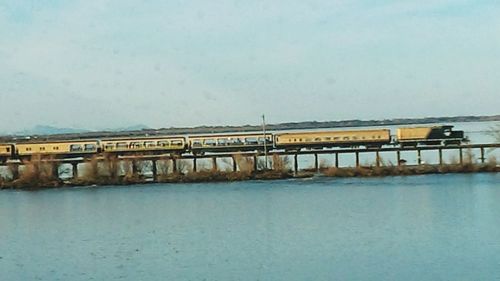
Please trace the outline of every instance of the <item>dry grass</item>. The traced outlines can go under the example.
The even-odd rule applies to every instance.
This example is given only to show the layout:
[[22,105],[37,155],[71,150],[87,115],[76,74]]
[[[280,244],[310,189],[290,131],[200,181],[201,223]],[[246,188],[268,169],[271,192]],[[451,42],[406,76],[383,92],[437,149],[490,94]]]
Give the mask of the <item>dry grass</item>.
[[238,171],[244,173],[250,174],[254,172],[254,161],[252,157],[244,157],[240,155],[242,154],[234,154],[233,157],[234,161],[236,162],[237,168]]
[[290,160],[288,156],[281,156],[277,154],[273,154],[272,157],[272,168],[274,171],[283,172],[288,172],[291,170],[289,166],[290,164]]
[[19,177],[13,180],[11,184],[14,187],[19,188],[30,189],[34,189],[42,187],[53,187],[60,186],[61,182],[58,176],[57,164],[49,161],[53,158],[43,158],[38,155],[34,155],[29,161],[24,161],[22,168],[19,173]]

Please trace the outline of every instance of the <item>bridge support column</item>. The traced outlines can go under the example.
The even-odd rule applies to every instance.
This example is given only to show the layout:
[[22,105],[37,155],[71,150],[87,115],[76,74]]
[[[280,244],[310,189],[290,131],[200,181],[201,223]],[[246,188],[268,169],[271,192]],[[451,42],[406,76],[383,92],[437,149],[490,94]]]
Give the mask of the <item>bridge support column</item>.
[[57,163],[52,163],[51,166],[51,175],[53,179],[58,179],[59,177],[59,164]]
[[485,163],[485,154],[484,147],[482,147],[480,148],[481,158],[480,156],[481,163]]
[[232,157],[233,171],[234,172],[238,171],[237,170],[237,162],[234,156]]
[[197,172],[197,159],[195,156],[193,159],[193,172]]
[[315,158],[315,171],[318,172],[319,172],[319,163],[318,154],[316,153],[314,154]]
[[155,181],[156,182],[158,178],[157,171],[157,160],[153,160],[151,161],[152,163],[152,171],[153,181]]
[[253,164],[254,172],[258,171],[258,163],[257,159],[258,160],[256,155],[254,155],[253,158]]
[[72,177],[73,179],[77,179],[78,177],[78,162],[73,162],[71,163],[72,167]]
[[421,151],[419,148],[417,151],[417,165],[421,165],[422,162],[421,157]]
[[463,165],[463,152],[462,148],[459,148],[459,161],[460,165]]
[[[136,160],[132,160],[131,163],[132,167],[132,171],[133,175],[137,175],[138,171],[137,163]],[[113,171],[110,172],[113,174]],[[113,169],[113,167],[110,168]]]
[[174,156],[174,158],[171,158],[172,162],[172,165],[173,173],[177,173],[178,172],[177,165],[177,160]]
[[379,151],[376,151],[376,166],[379,167],[380,167],[380,156]]
[[217,163],[217,157],[212,157],[212,171],[216,171],[218,170]]
[[400,166],[401,164],[401,153],[398,149],[397,154],[397,165]]
[[358,151],[355,152],[356,162],[356,167],[359,167],[360,166],[360,162],[359,153]]
[[294,154],[294,174],[297,174],[298,172],[298,154]]
[[339,154],[337,151],[335,154],[335,168],[338,168],[339,166]]
[[443,165],[443,161],[442,150],[441,148],[438,149],[439,155],[439,165]]

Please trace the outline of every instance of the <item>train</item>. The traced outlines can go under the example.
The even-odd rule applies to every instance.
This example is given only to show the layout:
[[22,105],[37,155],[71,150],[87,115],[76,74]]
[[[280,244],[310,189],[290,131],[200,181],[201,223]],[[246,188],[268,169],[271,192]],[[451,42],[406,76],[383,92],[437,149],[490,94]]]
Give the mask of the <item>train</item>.
[[397,128],[394,137],[389,129],[339,130],[309,131],[262,133],[235,133],[185,136],[167,136],[120,138],[108,138],[85,140],[73,140],[42,142],[31,141],[19,143],[0,143],[0,162],[4,162],[9,159],[29,159],[35,155],[58,158],[65,157],[83,157],[102,153],[115,155],[140,154],[165,154],[180,155],[188,153],[195,155],[202,155],[206,153],[222,153],[255,151],[260,152],[278,150],[297,152],[304,149],[347,148],[380,148],[385,145],[391,145],[405,147],[414,147],[424,145],[458,145],[467,141],[463,131],[453,130],[453,126],[447,125],[438,126],[408,127]]

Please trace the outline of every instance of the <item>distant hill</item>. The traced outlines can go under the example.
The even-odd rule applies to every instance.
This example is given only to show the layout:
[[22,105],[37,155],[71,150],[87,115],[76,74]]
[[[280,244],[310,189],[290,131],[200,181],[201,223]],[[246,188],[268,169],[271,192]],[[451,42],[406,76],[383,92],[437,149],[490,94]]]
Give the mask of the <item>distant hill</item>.
[[14,133],[14,135],[23,135],[21,136],[30,135],[46,135],[67,134],[75,134],[89,132],[89,130],[73,128],[62,128],[50,126],[40,125],[38,125],[30,129],[17,132]]
[[[48,126],[37,126],[31,130],[27,130],[16,134],[13,136],[0,137],[0,141],[6,141],[23,139],[29,136],[31,138],[35,137],[40,140],[75,139],[87,139],[109,137],[124,137],[166,135],[201,134],[214,133],[245,132],[258,131],[262,130],[261,124],[256,125],[226,126],[207,126],[151,129],[144,125],[136,125],[128,127],[98,131],[92,131],[83,129],[63,128],[59,128]],[[266,129],[275,131],[284,130],[314,129],[325,128],[359,127],[378,126],[401,125],[423,124],[436,123],[442,124],[462,122],[500,121],[500,115],[494,115],[492,116],[467,116],[445,117],[407,118],[403,118],[379,120],[355,120],[325,121],[321,122],[317,121],[292,122],[275,124],[267,124]]]

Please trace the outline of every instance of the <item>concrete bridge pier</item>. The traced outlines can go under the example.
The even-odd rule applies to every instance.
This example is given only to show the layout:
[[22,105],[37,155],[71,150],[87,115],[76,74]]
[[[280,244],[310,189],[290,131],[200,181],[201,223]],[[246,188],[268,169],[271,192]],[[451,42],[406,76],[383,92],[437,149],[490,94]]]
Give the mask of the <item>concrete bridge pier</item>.
[[422,161],[421,155],[421,151],[419,148],[417,151],[417,165],[421,165]]
[[131,162],[132,168],[132,173],[133,175],[137,175],[138,173],[137,161],[136,160],[132,160]]
[[233,172],[236,172],[237,170],[237,162],[234,156],[232,156]]
[[77,179],[78,177],[78,162],[73,162],[71,163],[72,167],[72,177],[73,179]]
[[256,155],[253,155],[253,164],[254,172],[258,171],[258,163],[257,159],[258,160]]
[[57,163],[52,163],[51,166],[51,177],[55,179],[59,179],[59,164]]
[[380,159],[380,155],[379,151],[376,151],[376,166],[379,167],[380,167],[380,161],[381,163]]
[[215,171],[213,172],[217,171],[218,167],[217,166],[217,157],[212,157],[212,171]]
[[315,171],[318,172],[319,172],[319,161],[318,154],[316,153],[314,154],[315,160]]
[[197,159],[195,156],[193,159],[193,166],[192,170],[193,172],[197,172]]
[[172,165],[173,173],[177,173],[178,169],[177,168],[177,159],[175,158],[170,159],[172,160]]
[[335,154],[335,168],[339,168],[339,154],[337,151]]
[[442,149],[440,148],[438,149],[439,159],[439,165],[443,165],[443,160]]
[[462,148],[459,148],[459,159],[460,165],[463,165],[463,152]]
[[294,174],[296,175],[298,172],[298,154],[294,154]]
[[157,160],[153,160],[151,161],[152,165],[151,168],[153,179],[156,182],[158,178],[157,171]]

